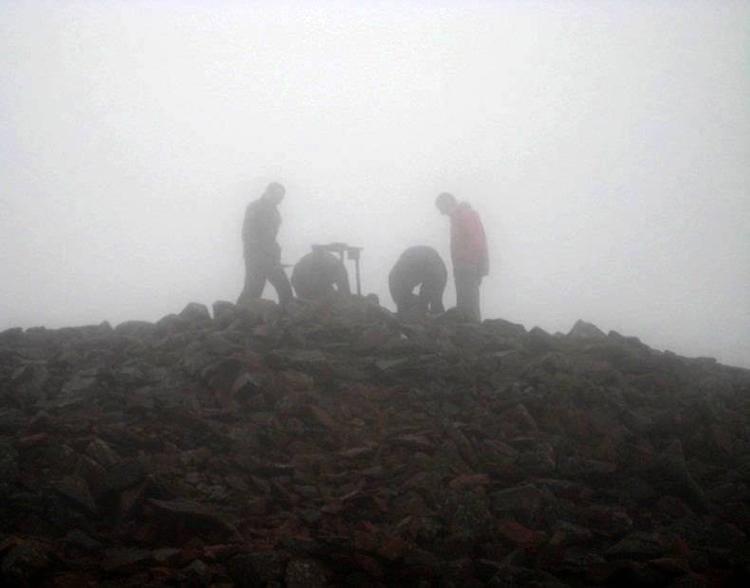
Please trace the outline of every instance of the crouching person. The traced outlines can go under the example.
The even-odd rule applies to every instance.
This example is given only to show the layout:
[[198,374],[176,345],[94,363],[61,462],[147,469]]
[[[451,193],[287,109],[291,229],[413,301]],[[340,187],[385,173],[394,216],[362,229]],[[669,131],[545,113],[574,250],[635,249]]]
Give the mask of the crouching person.
[[345,295],[351,294],[347,271],[342,261],[334,255],[319,248],[314,248],[312,252],[302,257],[294,267],[291,278],[291,283],[298,298],[308,300],[320,300],[328,297],[335,292]]
[[[391,295],[396,305],[398,314],[404,316],[422,316],[429,312],[435,314],[445,312],[442,300],[447,280],[447,273],[446,266],[439,254],[434,248],[426,246],[414,246],[405,250],[395,264],[389,275],[389,287]],[[418,287],[418,294],[413,292]]]

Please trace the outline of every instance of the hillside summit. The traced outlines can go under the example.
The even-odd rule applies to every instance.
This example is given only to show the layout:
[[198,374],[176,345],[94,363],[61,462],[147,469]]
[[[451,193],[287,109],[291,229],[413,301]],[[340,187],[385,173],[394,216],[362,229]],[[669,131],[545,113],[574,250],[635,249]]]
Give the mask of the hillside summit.
[[436,320],[406,324],[378,306],[353,297],[349,302],[294,305],[285,314],[273,303],[261,300],[241,309],[228,302],[215,302],[212,313],[197,303],[159,321],[56,329],[13,329],[0,333],[0,580],[3,586],[375,586],[713,586],[750,584],[750,372],[705,358],[690,359],[652,349],[638,340],[579,321],[566,336],[497,319],[469,325],[449,313]]

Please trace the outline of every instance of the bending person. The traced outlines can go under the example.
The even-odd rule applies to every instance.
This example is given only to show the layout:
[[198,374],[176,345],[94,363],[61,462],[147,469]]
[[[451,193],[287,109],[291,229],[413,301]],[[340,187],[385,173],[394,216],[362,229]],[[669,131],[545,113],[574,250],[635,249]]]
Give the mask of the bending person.
[[312,252],[302,257],[294,267],[291,278],[291,282],[298,298],[310,300],[319,300],[327,297],[335,292],[340,294],[351,295],[350,287],[346,268],[341,260],[332,254],[321,249],[314,248]]
[[[445,264],[439,254],[434,248],[426,246],[414,246],[405,250],[395,264],[389,275],[389,289],[399,314],[414,313],[422,315],[428,312],[433,313],[440,313],[445,312],[442,299],[447,279],[447,272]],[[415,296],[414,291],[419,286],[419,293]]]

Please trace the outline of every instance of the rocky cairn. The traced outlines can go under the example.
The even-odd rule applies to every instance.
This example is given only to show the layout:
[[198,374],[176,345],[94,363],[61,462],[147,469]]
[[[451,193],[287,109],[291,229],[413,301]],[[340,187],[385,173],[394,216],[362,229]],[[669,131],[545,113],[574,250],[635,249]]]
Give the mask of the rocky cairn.
[[636,339],[580,322],[565,336],[498,320],[466,325],[450,314],[425,323],[402,323],[383,309],[356,298],[346,303],[295,306],[285,313],[266,300],[244,309],[219,301],[212,311],[196,303],[155,323],[140,322],[61,329],[13,329],[0,333],[0,578],[2,586],[372,586],[694,586],[749,585],[750,562],[750,371],[653,350]]

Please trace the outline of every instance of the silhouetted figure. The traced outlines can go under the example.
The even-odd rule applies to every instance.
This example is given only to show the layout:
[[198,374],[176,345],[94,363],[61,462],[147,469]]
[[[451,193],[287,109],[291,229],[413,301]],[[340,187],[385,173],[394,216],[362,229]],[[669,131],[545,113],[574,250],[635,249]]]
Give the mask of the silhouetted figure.
[[451,228],[451,251],[458,309],[471,321],[481,322],[480,300],[479,289],[482,278],[488,274],[489,267],[486,237],[480,217],[467,202],[459,203],[453,195],[448,193],[441,193],[436,200],[436,205],[441,213],[449,216]]
[[319,300],[328,296],[335,292],[347,295],[351,294],[347,270],[342,261],[334,255],[318,248],[314,248],[312,252],[302,257],[294,267],[291,278],[291,282],[298,298],[310,300]]
[[[440,313],[445,312],[442,299],[447,279],[447,272],[445,264],[437,251],[429,246],[414,246],[405,250],[399,258],[389,274],[389,287],[391,295],[397,307],[397,311],[400,315],[409,314],[423,315],[428,312],[433,313]],[[418,295],[413,293],[419,287]]]
[[268,185],[261,197],[247,206],[243,224],[242,233],[246,274],[244,288],[238,299],[239,305],[261,297],[267,280],[271,283],[277,293],[280,304],[286,305],[293,297],[290,283],[281,264],[281,249],[276,239],[281,222],[278,206],[284,198],[285,190],[282,185],[274,182]]

